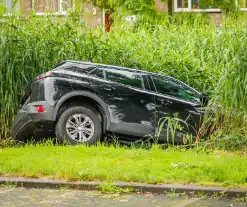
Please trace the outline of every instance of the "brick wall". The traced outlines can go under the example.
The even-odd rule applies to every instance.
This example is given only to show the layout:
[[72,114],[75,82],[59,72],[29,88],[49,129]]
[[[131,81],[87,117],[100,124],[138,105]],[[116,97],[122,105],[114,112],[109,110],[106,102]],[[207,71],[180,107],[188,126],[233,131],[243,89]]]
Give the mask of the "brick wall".
[[20,8],[23,13],[24,11],[24,14],[28,14],[30,11],[32,7],[32,0],[20,0]]
[[57,0],[48,0],[50,1],[44,0],[38,0],[35,6],[36,13],[37,12],[58,12],[58,7],[59,1]]
[[92,5],[86,4],[88,5],[84,4],[83,3],[82,8],[84,8],[83,18],[86,24],[87,25],[91,28],[95,28],[99,26],[100,24],[101,26],[102,17],[102,13],[99,8],[97,8]]
[[210,20],[214,23],[215,23],[215,25],[219,26],[222,22],[222,13],[209,13]]
[[155,6],[158,11],[163,12],[167,12],[168,11],[168,7],[166,3],[161,2],[161,0],[155,0]]

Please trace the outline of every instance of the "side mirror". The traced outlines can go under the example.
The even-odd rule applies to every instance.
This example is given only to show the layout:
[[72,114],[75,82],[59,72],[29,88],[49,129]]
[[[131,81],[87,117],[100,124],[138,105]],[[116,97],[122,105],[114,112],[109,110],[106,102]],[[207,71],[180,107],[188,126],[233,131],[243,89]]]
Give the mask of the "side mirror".
[[200,101],[202,105],[202,106],[206,106],[208,104],[209,100],[209,98],[207,94],[205,93],[201,93],[200,100]]

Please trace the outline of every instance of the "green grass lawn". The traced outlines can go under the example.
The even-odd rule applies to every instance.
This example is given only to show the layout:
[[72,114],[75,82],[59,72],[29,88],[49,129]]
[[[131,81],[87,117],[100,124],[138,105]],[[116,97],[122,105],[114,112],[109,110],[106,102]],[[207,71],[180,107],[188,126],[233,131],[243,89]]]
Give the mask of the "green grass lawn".
[[10,148],[0,149],[0,176],[14,176],[38,178],[39,177],[64,179],[69,180],[130,181],[150,183],[191,183],[205,185],[236,187],[240,187],[247,188],[247,158],[231,154],[216,152],[209,154],[189,150],[185,151],[169,150],[162,150],[155,146],[150,150],[131,148],[120,148],[108,147],[101,145],[92,147],[82,146],[58,146],[40,145],[34,146],[30,145],[22,148]]

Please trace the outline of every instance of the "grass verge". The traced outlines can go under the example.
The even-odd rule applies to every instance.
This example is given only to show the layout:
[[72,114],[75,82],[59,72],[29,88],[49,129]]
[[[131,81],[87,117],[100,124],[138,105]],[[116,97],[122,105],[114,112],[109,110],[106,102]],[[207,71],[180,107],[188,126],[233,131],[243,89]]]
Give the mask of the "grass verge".
[[77,180],[124,181],[128,181],[150,183],[191,183],[203,185],[247,188],[247,158],[233,154],[214,152],[210,154],[190,150],[180,151],[174,149],[162,150],[157,146],[153,146],[150,150],[131,148],[109,147],[102,145],[92,147],[82,146],[64,146],[42,145],[28,145],[28,146],[17,148],[8,148],[0,149],[0,176],[11,176],[39,178],[54,178],[70,180]]

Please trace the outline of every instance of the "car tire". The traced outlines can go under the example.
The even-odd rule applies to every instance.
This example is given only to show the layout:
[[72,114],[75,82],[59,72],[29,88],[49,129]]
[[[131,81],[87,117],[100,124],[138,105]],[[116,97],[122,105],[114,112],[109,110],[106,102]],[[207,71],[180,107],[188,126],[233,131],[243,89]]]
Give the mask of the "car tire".
[[[101,138],[102,134],[102,125],[100,120],[98,116],[91,110],[87,108],[80,106],[73,106],[64,111],[60,116],[56,124],[55,130],[57,139],[58,139],[59,143],[68,143],[74,145],[81,144],[85,144],[92,145],[96,143]],[[92,133],[91,132],[90,136],[86,137],[88,134],[83,131],[85,129],[86,131],[90,128],[86,128],[82,129],[79,127],[78,127],[81,123],[82,125],[87,118],[88,122],[91,127],[90,129]],[[77,129],[72,128],[72,130],[68,127],[72,126],[76,128]],[[80,120],[78,125],[78,119]],[[73,125],[70,125],[72,121]],[[83,137],[83,140],[81,140],[81,137]],[[75,135],[73,132],[76,131]]]

